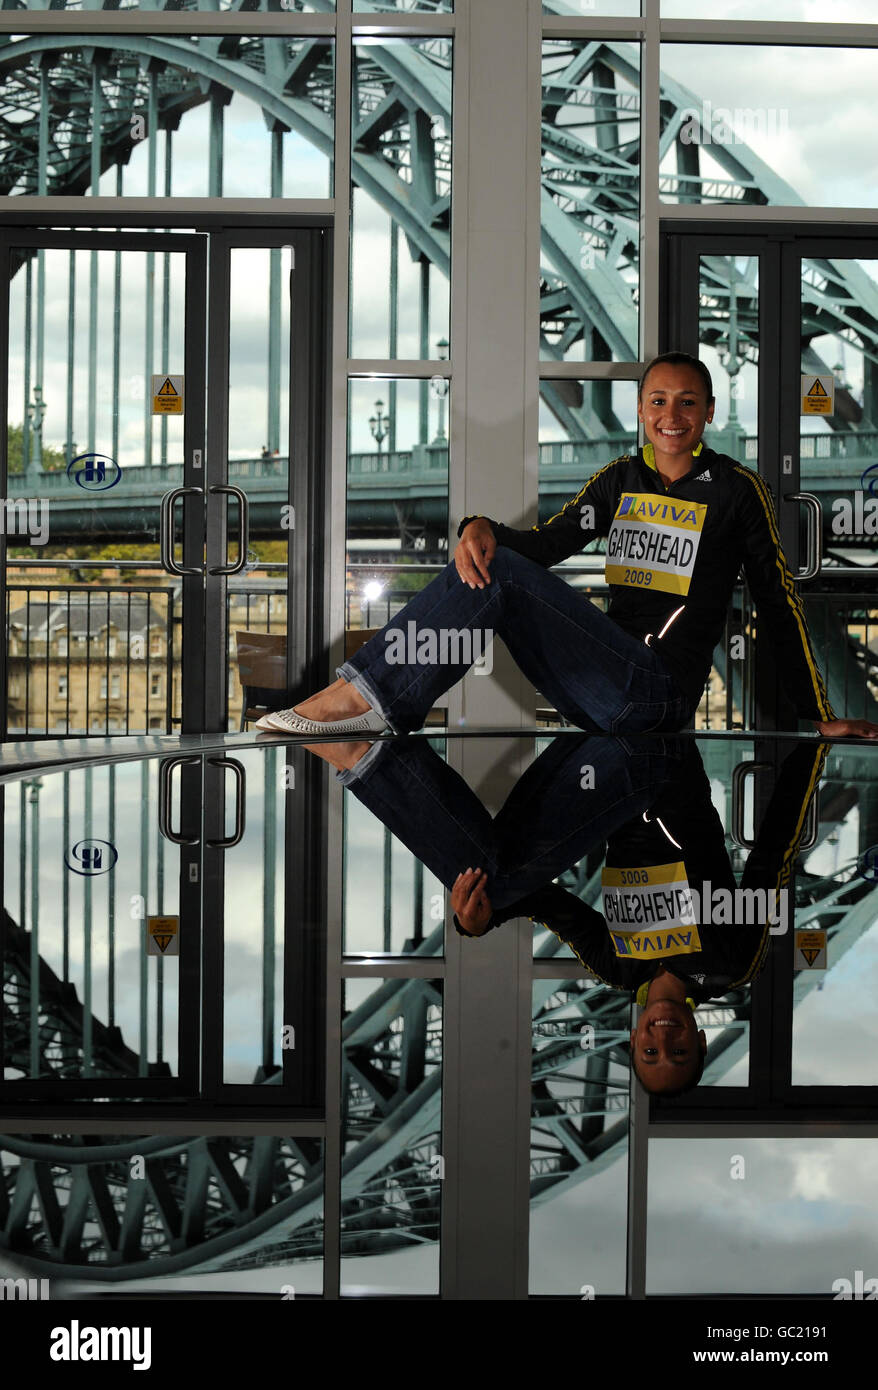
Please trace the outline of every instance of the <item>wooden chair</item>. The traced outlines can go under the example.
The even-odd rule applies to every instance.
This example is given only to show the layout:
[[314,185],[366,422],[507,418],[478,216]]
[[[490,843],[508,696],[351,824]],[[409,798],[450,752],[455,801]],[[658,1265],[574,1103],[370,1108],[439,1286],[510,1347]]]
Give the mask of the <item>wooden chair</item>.
[[262,633],[237,630],[235,634],[237,664],[243,693],[240,730],[244,731],[247,723],[258,719],[270,711],[285,708],[288,692],[286,663],[287,657],[287,642],[285,634]]
[[345,629],[344,660],[348,660],[369,640],[381,629],[375,628],[371,629]]

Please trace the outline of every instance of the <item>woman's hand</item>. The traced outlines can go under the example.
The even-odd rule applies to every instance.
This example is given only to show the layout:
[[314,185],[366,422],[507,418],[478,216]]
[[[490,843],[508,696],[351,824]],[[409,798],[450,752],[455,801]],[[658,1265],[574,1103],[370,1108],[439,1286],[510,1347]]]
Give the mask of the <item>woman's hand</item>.
[[483,588],[491,582],[490,578],[489,567],[495,553],[497,544],[490,522],[483,518],[476,518],[465,527],[454,553],[454,563],[462,581],[472,588]]
[[832,739],[842,737],[878,738],[878,725],[867,720],[855,719],[837,719],[832,721],[822,722],[815,722],[815,726],[822,736]]
[[484,890],[487,879],[486,871],[470,869],[458,875],[451,892],[451,901],[452,907],[463,929],[473,936],[480,936],[485,933],[492,916],[492,906]]

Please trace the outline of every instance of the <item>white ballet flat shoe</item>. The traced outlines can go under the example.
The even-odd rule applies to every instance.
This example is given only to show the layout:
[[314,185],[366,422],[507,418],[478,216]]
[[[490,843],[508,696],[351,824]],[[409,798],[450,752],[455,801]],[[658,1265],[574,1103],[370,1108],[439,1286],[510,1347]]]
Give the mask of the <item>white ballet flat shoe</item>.
[[389,727],[383,717],[371,708],[362,714],[341,720],[331,721],[319,721],[306,718],[289,709],[269,713],[256,722],[255,726],[258,730],[291,734],[320,735],[367,733],[389,731]]

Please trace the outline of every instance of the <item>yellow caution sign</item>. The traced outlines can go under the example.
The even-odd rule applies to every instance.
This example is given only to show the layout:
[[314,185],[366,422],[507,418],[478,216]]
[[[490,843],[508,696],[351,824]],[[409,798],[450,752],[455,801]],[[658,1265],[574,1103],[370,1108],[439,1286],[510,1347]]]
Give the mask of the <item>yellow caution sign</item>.
[[835,380],[833,375],[801,374],[801,415],[832,415],[834,411],[834,396]]
[[182,415],[184,411],[184,375],[176,375],[152,374],[152,415],[166,415],[171,414]]
[[179,955],[179,916],[149,916],[147,920],[147,955],[160,956]]
[[795,946],[794,969],[826,970],[827,966],[826,957],[826,930],[821,930],[795,931]]

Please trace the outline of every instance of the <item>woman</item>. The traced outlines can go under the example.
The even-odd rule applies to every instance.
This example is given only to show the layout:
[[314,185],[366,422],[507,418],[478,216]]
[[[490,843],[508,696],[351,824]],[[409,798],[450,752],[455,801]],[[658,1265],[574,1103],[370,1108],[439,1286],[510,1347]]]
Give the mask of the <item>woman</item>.
[[[554,518],[529,530],[517,530],[481,516],[463,520],[453,562],[338,671],[336,682],[292,709],[265,716],[256,727],[276,732],[316,735],[418,730],[436,698],[459,680],[494,633],[501,635],[523,673],[560,713],[582,728],[616,733],[684,728],[699,703],[738,574],[743,567],[763,630],[769,634],[784,684],[800,717],[810,719],[823,736],[878,736],[876,723],[836,718],[815,662],[800,600],[780,545],[773,504],[763,479],[734,460],[704,447],[701,437],[715,406],[709,370],[698,360],[677,351],[653,359],[640,381],[637,406],[648,444],[598,470]],[[610,603],[607,615],[549,569],[596,537],[606,535]],[[467,661],[459,643],[448,660],[448,634],[473,633]],[[400,632],[409,634],[406,660],[400,660]],[[442,660],[423,659],[423,651],[443,650]]]

